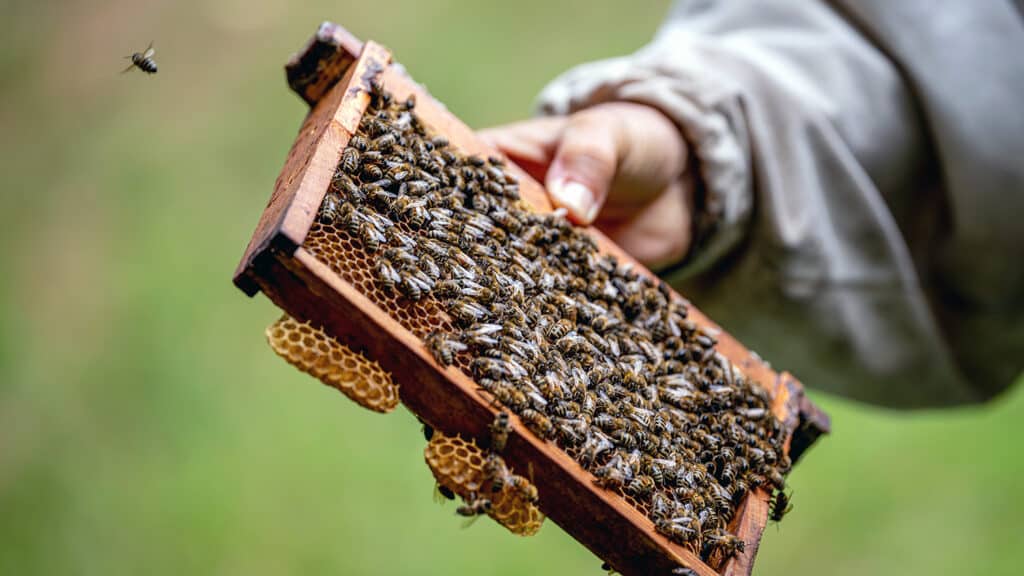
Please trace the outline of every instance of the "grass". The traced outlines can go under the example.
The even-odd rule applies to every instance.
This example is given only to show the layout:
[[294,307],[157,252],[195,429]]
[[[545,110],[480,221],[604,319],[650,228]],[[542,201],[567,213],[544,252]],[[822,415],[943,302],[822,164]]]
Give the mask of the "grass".
[[[323,19],[335,19],[363,37],[379,39],[450,108],[476,127],[528,116],[531,99],[547,80],[577,62],[629,52],[647,40],[667,7],[662,3],[637,7],[607,0],[511,3],[389,1],[346,5],[336,3],[140,2],[14,3],[0,29],[0,160],[6,179],[1,201],[8,217],[0,234],[5,275],[0,294],[0,574],[240,574],[321,573],[362,574],[598,574],[600,562],[551,523],[535,539],[517,539],[485,520],[464,531],[451,506],[435,505],[417,423],[404,411],[385,418],[364,411],[276,359],[263,342],[262,330],[278,313],[264,298],[245,299],[229,281],[303,115],[305,107],[285,88],[281,65]],[[1018,390],[989,407],[905,415],[819,397],[834,418],[835,433],[810,452],[792,477],[795,509],[778,530],[769,528],[760,556],[758,574],[1015,574],[1024,503],[1018,488],[1024,462],[1016,443],[1024,432],[1024,393]],[[154,39],[160,74],[119,76],[123,55],[143,48]]]

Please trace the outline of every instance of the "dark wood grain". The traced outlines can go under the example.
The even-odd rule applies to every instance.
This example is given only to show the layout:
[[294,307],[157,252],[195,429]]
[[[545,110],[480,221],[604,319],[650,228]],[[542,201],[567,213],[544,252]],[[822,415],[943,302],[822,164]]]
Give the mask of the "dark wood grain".
[[295,249],[303,242],[326,192],[345,145],[358,126],[363,111],[369,102],[367,81],[389,65],[391,53],[378,44],[367,42],[359,58],[347,68],[341,81],[335,83],[325,97],[318,100],[305,119],[276,182],[273,193],[234,276],[235,282],[242,290],[251,295],[255,293],[255,284],[252,278],[252,264],[259,254],[273,247],[286,251]]
[[[306,49],[320,55],[301,54],[292,60],[302,67],[319,72],[290,83],[313,107],[285,165],[270,202],[236,275],[236,283],[250,294],[259,289],[292,316],[321,325],[329,334],[381,363],[396,378],[403,403],[420,418],[446,433],[457,433],[486,442],[487,428],[496,412],[487,395],[480,392],[470,377],[456,368],[438,366],[421,341],[323,263],[301,247],[342,151],[367,105],[368,80],[378,73],[386,88],[400,100],[415,93],[420,119],[464,152],[487,156],[499,154],[397,66],[387,66],[391,53],[373,42],[361,43],[339,26],[324,24]],[[543,511],[555,522],[623,574],[669,574],[673,568],[684,564],[703,576],[718,573],[686,549],[671,542],[655,531],[652,522],[617,494],[597,487],[591,474],[555,445],[537,438],[513,416],[513,432],[503,455],[514,469],[532,467]],[[773,396],[772,411],[791,433],[807,426],[811,443],[828,426],[827,416],[805,398],[801,384],[787,372],[779,374],[691,305],[691,319],[718,334],[718,350]],[[769,493],[759,488],[742,501],[730,528],[746,542],[746,553],[726,563],[721,572],[732,576],[749,575],[768,516]],[[522,198],[533,210],[546,211],[553,209],[542,186],[516,167],[509,166],[520,180]],[[591,230],[602,252],[613,254],[651,277],[656,277],[596,230]],[[790,439],[786,445],[807,447]]]

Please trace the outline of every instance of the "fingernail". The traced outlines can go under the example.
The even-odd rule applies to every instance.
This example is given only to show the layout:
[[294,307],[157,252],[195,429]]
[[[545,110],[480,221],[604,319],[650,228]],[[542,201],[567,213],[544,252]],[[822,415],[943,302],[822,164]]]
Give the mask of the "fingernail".
[[555,182],[550,191],[557,203],[565,207],[578,218],[589,224],[596,218],[598,208],[594,201],[594,195],[590,189],[579,182],[564,180]]

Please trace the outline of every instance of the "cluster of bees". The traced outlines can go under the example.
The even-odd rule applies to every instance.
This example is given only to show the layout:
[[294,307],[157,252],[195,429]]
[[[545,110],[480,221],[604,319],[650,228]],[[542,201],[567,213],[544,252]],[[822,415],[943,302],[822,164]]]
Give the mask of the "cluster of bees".
[[[413,302],[430,297],[447,312],[455,329],[431,332],[423,341],[440,364],[461,366],[502,407],[514,413],[538,436],[556,443],[593,474],[598,484],[621,494],[649,516],[658,531],[716,564],[744,550],[744,542],[726,529],[745,493],[759,486],[774,491],[771,516],[778,521],[788,508],[784,476],[791,465],[783,450],[784,429],[771,413],[767,392],[749,381],[716,348],[716,336],[687,318],[687,304],[662,284],[599,252],[593,238],[569,224],[563,213],[533,214],[519,200],[518,181],[505,171],[502,159],[462,155],[442,137],[432,136],[414,112],[415,100],[397,101],[377,83],[372,85],[370,106],[344,152],[318,216],[324,224],[343,227],[375,258],[377,284]],[[482,496],[459,509],[460,514],[484,513],[489,503]],[[501,448],[503,423],[494,426],[492,445]]]

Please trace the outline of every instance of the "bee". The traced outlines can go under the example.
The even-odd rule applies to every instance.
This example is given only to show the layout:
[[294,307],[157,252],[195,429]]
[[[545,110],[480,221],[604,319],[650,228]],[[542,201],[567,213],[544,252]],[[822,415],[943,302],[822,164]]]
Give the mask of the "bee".
[[366,138],[360,135],[353,135],[349,141],[349,146],[354,148],[360,152],[365,152],[368,150],[369,146]]
[[425,339],[426,346],[440,365],[449,366],[454,362],[454,356],[459,352],[466,350],[467,346],[459,342],[447,338],[445,334],[438,331],[432,331]]
[[645,497],[651,494],[656,487],[655,483],[652,477],[646,475],[642,475],[634,478],[626,487],[627,492],[637,497]]
[[343,171],[349,174],[354,174],[358,171],[360,164],[360,155],[358,149],[352,146],[350,146],[345,148],[342,154],[340,165]]
[[366,196],[358,185],[355,184],[348,175],[342,172],[337,172],[332,179],[332,187],[340,191],[345,197],[349,201],[360,205],[365,200]]
[[503,451],[507,442],[511,427],[509,416],[508,412],[501,411],[497,415],[489,427],[491,438],[491,449],[496,452]]
[[782,490],[777,490],[774,494],[771,500],[770,516],[769,519],[775,522],[780,522],[787,513],[792,510],[792,505],[790,501],[790,496]]
[[523,476],[513,474],[508,476],[506,480],[506,485],[511,489],[519,493],[525,501],[534,504],[539,501],[539,494],[535,485]]
[[712,533],[706,537],[704,545],[704,552],[705,556],[709,556],[714,553],[720,553],[724,559],[730,558],[745,551],[746,544],[744,540],[734,535],[726,533]]
[[401,196],[396,199],[392,205],[393,209],[405,217],[407,223],[414,229],[419,229],[424,225],[429,217],[429,214],[426,208],[426,201],[422,199],[416,199],[406,196]]
[[666,518],[660,519],[654,524],[657,531],[663,534],[673,541],[680,544],[687,544],[697,538],[700,532],[699,525],[694,519],[683,516],[684,517]]
[[542,439],[549,439],[554,437],[556,432],[555,426],[549,418],[540,412],[534,409],[529,408],[524,410],[520,413],[520,417],[527,426]]
[[490,485],[491,492],[498,492],[502,491],[511,475],[501,457],[494,453],[489,453],[484,462],[484,485]]
[[497,402],[517,412],[521,412],[529,406],[529,401],[525,394],[520,390],[506,382],[488,378],[484,378],[478,381],[482,388],[490,393]]
[[340,198],[334,191],[328,191],[321,206],[319,214],[319,220],[324,223],[331,224],[339,218],[342,203]]
[[460,516],[472,517],[488,513],[492,508],[492,504],[491,500],[485,498],[475,497],[475,495],[470,496],[474,496],[464,504],[459,506],[456,511]]
[[546,335],[550,340],[555,341],[559,340],[565,336],[571,331],[573,330],[573,324],[569,321],[565,319],[561,319],[549,326],[546,332]]
[[128,72],[133,68],[137,68],[148,74],[156,74],[159,68],[153,58],[155,51],[152,46],[152,41],[143,53],[136,52],[130,55],[125,57],[131,61],[130,65],[122,71],[122,74]]
[[454,304],[449,307],[449,311],[456,320],[462,324],[467,326],[481,321],[485,319],[489,316],[488,310],[479,304],[466,300],[457,300]]
[[382,242],[386,242],[386,238],[380,230],[372,223],[368,221],[363,221],[359,226],[358,230],[364,249],[371,254],[377,252]]
[[379,165],[364,163],[362,167],[361,175],[365,181],[376,181],[381,179],[384,177],[384,173]]
[[379,258],[376,264],[377,279],[381,286],[388,292],[393,292],[397,284],[401,282],[401,277],[398,271],[387,258]]

